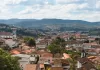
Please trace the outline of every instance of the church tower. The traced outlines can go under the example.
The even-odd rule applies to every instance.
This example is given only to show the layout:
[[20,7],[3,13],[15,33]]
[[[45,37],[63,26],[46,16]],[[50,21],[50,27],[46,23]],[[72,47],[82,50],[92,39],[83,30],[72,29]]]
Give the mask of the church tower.
[[13,39],[17,39],[17,35],[16,34],[17,28],[13,27],[12,29]]

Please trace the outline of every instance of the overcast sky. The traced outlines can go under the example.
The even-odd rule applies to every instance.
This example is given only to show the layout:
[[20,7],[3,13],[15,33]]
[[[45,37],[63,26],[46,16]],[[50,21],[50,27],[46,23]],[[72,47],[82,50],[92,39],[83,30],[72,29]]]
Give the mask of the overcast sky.
[[81,20],[92,21],[100,21],[100,0],[0,0],[0,19],[4,19],[17,18],[31,18],[35,19],[50,18],[65,19]]

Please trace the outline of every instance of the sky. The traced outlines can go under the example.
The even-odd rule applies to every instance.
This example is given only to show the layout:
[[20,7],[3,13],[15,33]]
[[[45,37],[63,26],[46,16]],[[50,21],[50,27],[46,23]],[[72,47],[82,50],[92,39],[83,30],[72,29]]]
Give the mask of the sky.
[[10,19],[14,18],[25,19],[42,19],[47,18],[51,19],[49,18],[64,19],[80,20],[83,20],[93,22],[100,21],[100,0],[0,0],[0,19]]

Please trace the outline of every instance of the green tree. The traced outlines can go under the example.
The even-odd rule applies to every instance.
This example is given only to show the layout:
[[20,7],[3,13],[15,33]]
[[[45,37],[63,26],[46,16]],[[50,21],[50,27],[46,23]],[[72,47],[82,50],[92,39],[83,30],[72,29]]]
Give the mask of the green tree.
[[0,48],[1,48],[6,51],[10,51],[12,49],[7,45],[1,45]]
[[100,65],[99,64],[95,67],[97,67],[97,70],[100,70]]
[[32,37],[24,37],[24,41],[25,43]]
[[95,41],[99,42],[97,43],[100,44],[100,38],[95,38]]
[[60,53],[61,54],[64,52],[65,48],[65,40],[59,37],[56,38],[56,39],[52,41],[52,42],[48,47],[48,48],[52,54]]
[[69,40],[76,40],[75,37],[70,37]]
[[89,43],[89,40],[85,40],[84,43]]
[[72,54],[76,55],[81,56],[81,52],[70,50],[69,50],[64,51],[68,54]]
[[28,40],[27,44],[30,46],[35,46],[36,44],[35,45],[35,40],[32,38]]
[[35,41],[33,37],[26,37],[25,36],[24,41],[28,46],[36,46],[36,45]]
[[76,55],[71,54],[70,58],[71,57],[72,58],[66,59],[69,61],[70,65],[70,70],[76,70],[76,63],[77,63],[76,59]]
[[70,64],[70,70],[76,70],[76,68],[77,58],[81,56],[80,55],[76,53],[72,53],[71,55],[70,53],[70,58],[66,60],[68,60]]
[[13,57],[8,53],[1,49],[0,50],[0,70],[21,70],[19,65],[18,60],[16,57]]

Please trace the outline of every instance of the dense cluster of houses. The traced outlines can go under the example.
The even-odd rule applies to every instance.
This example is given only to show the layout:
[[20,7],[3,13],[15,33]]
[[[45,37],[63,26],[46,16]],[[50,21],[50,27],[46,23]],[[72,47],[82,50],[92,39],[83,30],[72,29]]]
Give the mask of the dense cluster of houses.
[[[61,33],[63,34],[49,36],[43,37],[36,39],[36,46],[31,47],[25,44],[26,43],[21,43],[17,48],[13,48],[10,52],[12,56],[16,56],[20,58],[19,59],[20,66],[22,69],[23,70],[69,70],[70,68],[70,63],[67,59],[71,58],[69,54],[63,53],[63,56],[61,56],[58,54],[57,53],[54,57],[53,54],[49,52],[51,51],[49,51],[47,49],[48,45],[52,42],[52,40],[59,36],[60,37],[64,39],[65,39],[66,43],[65,49],[67,50],[80,51],[81,53],[81,57],[79,58],[78,59],[76,64],[77,70],[97,70],[95,64],[100,64],[100,44],[98,40],[95,39],[100,37],[96,36],[98,37],[94,36],[88,36],[87,34],[75,33]],[[0,38],[0,45],[2,45],[7,42],[8,39],[2,39],[5,37],[2,37],[2,34],[0,35],[2,38]],[[9,34],[10,35],[9,37],[13,35]],[[8,43],[10,41],[9,39]],[[88,54],[88,56],[85,55]],[[14,45],[15,47],[15,44]],[[83,49],[85,50],[82,50]]]

